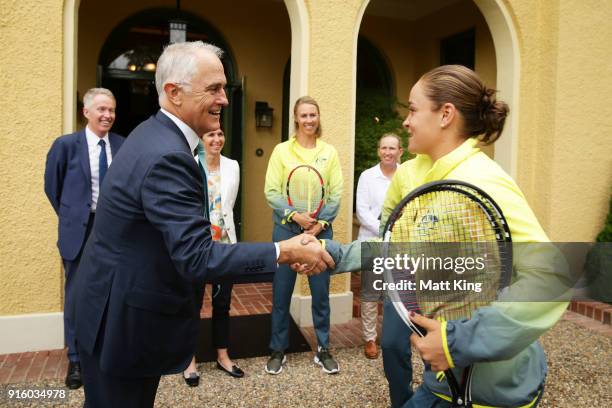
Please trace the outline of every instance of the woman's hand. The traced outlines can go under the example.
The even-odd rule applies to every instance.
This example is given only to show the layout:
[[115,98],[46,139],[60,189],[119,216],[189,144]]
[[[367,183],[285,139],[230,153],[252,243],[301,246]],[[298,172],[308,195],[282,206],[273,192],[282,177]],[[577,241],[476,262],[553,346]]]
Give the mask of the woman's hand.
[[309,213],[297,213],[292,216],[292,221],[295,222],[300,225],[303,230],[308,230],[315,224],[317,224],[317,220],[311,217]]
[[450,367],[444,352],[441,329],[441,322],[431,319],[415,313],[411,313],[409,317],[411,321],[425,329],[427,333],[425,337],[421,337],[416,334],[412,334],[410,338],[412,343],[418,351],[424,361],[430,364],[432,371],[444,371]]
[[323,229],[322,223],[316,222],[310,228],[306,229],[304,229],[304,233],[312,235],[316,237],[317,236],[318,236]]

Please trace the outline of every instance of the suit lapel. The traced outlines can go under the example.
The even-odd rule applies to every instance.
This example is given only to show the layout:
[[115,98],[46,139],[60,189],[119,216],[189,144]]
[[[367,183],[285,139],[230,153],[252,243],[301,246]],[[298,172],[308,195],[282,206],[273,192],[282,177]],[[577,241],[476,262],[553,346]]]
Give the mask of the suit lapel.
[[109,132],[109,138],[112,156],[114,157],[116,153],[117,153],[120,146],[120,140],[121,140],[118,136],[114,134]]
[[91,172],[89,156],[88,146],[86,138],[85,130],[83,130],[78,132],[77,140],[79,159],[81,166],[87,181],[90,186],[91,184]]

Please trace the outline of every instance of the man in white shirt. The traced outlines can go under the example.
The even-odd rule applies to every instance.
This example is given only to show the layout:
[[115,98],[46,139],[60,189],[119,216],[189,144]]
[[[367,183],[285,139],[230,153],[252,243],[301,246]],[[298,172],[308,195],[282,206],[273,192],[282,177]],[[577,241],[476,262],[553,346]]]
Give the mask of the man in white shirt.
[[69,367],[65,381],[67,388],[76,389],[81,386],[80,361],[76,345],[74,323],[74,298],[73,287],[74,277],[79,264],[81,254],[92,227],[98,202],[100,187],[107,169],[125,138],[109,132],[115,120],[116,101],[111,91],[103,88],[92,88],[85,93],[83,100],[84,105],[83,112],[88,124],[83,130],[56,138],[47,156],[45,175],[45,192],[59,219],[58,244],[65,271],[64,322],[65,342],[68,348]]
[[[380,162],[374,166],[362,172],[359,178],[356,196],[356,212],[361,225],[359,231],[358,239],[362,240],[379,236],[380,216],[387,189],[399,163],[403,151],[400,137],[393,133],[386,133],[378,141],[378,155]],[[378,357],[378,349],[376,343],[377,333],[376,328],[378,303],[376,299],[372,299],[371,290],[365,290],[362,284],[361,296],[361,314],[363,331],[365,343],[364,353],[367,358],[374,359]]]

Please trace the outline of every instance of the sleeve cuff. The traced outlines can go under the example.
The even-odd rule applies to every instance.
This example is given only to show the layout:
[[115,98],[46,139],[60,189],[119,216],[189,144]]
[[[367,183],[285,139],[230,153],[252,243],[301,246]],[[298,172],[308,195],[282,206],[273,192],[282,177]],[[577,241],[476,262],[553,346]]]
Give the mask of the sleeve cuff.
[[455,366],[450,353],[448,346],[446,328],[447,330],[447,323],[448,322],[445,321],[441,322],[441,327],[442,343],[445,356],[450,367],[450,368],[454,368]]
[[316,222],[320,223],[324,231],[325,230],[328,228],[329,224],[327,221],[323,220],[319,220]]
[[292,211],[292,212],[288,214],[286,218],[288,222],[292,222],[292,220],[293,216],[298,212],[296,211]]

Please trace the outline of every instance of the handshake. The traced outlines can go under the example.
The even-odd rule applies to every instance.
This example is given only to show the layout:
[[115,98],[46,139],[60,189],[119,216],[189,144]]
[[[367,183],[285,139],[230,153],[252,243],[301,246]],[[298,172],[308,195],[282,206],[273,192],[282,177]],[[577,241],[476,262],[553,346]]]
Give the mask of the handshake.
[[290,239],[279,242],[280,254],[279,253],[278,263],[289,264],[292,269],[298,273],[309,276],[318,274],[326,270],[335,268],[335,262],[328,252],[324,249],[322,244],[314,235],[305,233],[294,237]]

